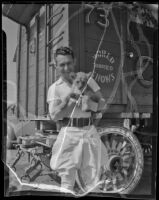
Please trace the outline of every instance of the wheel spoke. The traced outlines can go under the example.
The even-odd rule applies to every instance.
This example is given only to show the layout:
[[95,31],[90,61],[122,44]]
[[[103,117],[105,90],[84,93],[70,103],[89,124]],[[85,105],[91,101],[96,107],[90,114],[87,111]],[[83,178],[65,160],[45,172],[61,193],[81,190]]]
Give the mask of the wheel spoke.
[[123,168],[122,171],[125,177],[126,176],[127,178],[128,173],[126,169]]
[[125,148],[123,148],[122,152],[121,150],[121,155],[125,155],[123,154],[125,153],[127,149]]
[[127,143],[124,139],[122,146],[123,149]]
[[122,144],[124,143],[120,142],[119,142],[116,149],[118,150],[116,151],[120,151],[122,147]]
[[130,164],[132,163],[127,162],[123,162],[123,167],[128,167],[126,168],[130,167]]
[[130,144],[125,141],[123,142],[125,142],[122,146],[122,151],[120,152],[122,156],[123,155],[127,152],[128,148],[129,146],[130,148]]
[[118,173],[117,176],[117,177],[119,181],[123,181],[124,179],[122,175],[120,174],[122,173]]
[[105,136],[105,138],[103,139],[105,139],[104,143],[108,151],[110,151],[111,147],[110,148],[110,143],[108,137],[109,136]]
[[118,189],[117,188],[116,184],[113,184],[113,189],[114,191]]
[[117,141],[114,139],[112,142],[112,150],[115,150],[116,149]]
[[124,161],[128,159],[129,157],[130,159],[130,155],[128,154],[124,154],[122,157],[122,158]]

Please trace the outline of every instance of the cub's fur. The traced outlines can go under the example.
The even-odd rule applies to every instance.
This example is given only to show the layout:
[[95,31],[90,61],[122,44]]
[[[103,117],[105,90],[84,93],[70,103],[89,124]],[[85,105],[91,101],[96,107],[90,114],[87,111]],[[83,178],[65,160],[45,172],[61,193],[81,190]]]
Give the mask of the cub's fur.
[[88,107],[88,101],[91,100],[94,107],[94,109],[90,111],[96,111],[97,109],[98,103],[100,99],[99,98],[95,93],[89,86],[88,83],[88,79],[90,78],[91,74],[91,72],[87,74],[83,72],[79,72],[77,73],[71,74],[71,75],[73,82],[72,86],[73,90],[73,93],[71,94],[71,98],[78,100],[81,94],[83,96],[82,103],[82,110],[86,110],[85,111],[89,110]]

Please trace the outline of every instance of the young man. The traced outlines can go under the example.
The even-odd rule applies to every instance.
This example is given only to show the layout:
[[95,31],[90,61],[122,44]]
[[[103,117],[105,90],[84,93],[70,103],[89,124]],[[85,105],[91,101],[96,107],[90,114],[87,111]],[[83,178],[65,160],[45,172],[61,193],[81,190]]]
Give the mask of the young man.
[[[50,165],[53,170],[57,170],[61,178],[61,188],[64,188],[73,191],[77,169],[81,169],[82,172],[88,185],[92,186],[98,182],[101,165],[105,164],[107,155],[105,155],[107,153],[105,149],[101,150],[103,147],[99,136],[95,127],[92,123],[91,116],[91,112],[82,111],[81,106],[74,101],[71,101],[70,95],[73,91],[72,90],[72,79],[69,74],[74,71],[75,65],[75,59],[73,51],[67,47],[62,47],[57,49],[55,55],[56,68],[60,73],[60,78],[54,83],[49,87],[47,101],[49,105],[49,112],[51,119],[61,124],[62,126],[59,133],[56,141],[52,149],[52,156],[50,161]],[[95,81],[91,77],[90,82],[93,86],[93,90],[102,98],[99,87]],[[104,152],[104,156],[101,160],[102,153],[100,152]],[[98,106],[100,109],[103,104]]]

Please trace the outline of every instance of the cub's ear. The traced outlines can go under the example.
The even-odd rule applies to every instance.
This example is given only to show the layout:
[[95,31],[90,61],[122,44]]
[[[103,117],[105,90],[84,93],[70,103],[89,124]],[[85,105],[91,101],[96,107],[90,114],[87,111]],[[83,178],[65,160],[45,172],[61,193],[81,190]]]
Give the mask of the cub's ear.
[[90,78],[92,74],[92,72],[90,72],[86,74],[87,78]]
[[74,80],[76,78],[77,74],[75,72],[71,72],[70,75],[71,79]]

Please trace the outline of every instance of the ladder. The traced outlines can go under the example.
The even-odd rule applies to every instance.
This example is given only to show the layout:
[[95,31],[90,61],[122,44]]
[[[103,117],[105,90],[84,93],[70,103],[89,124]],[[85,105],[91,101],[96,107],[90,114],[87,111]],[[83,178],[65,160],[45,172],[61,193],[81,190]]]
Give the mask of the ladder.
[[46,19],[45,26],[45,37],[46,45],[46,49],[45,53],[46,52],[45,56],[46,60],[46,67],[47,71],[46,76],[47,82],[46,80],[47,86],[48,89],[50,85],[54,82],[55,76],[55,67],[53,63],[53,59],[52,58],[51,53],[53,53],[52,51],[51,44],[53,40],[53,34],[51,34],[53,31],[51,27],[52,22],[53,18],[53,5],[55,4],[46,4],[45,7],[46,12],[45,21]]
[[[45,4],[45,39],[46,43],[45,48],[45,63],[46,69],[45,76],[46,84],[45,99],[47,99],[47,92],[50,85],[57,80],[58,76],[57,70],[56,70],[53,57],[54,53],[54,48],[63,38],[64,31],[63,31],[58,35],[54,35],[53,31],[55,27],[60,21],[63,17],[63,12],[65,8],[64,9],[63,4]],[[46,101],[45,103],[45,112],[48,111]]]
[[[55,26],[59,23],[63,16],[64,7],[62,6],[57,6],[56,10],[55,8],[54,8],[56,4],[46,4],[46,41],[46,58],[47,62],[46,64],[48,73],[47,78],[48,76],[48,82],[47,86],[49,87],[53,82],[57,80],[57,72],[54,63],[53,54],[54,56],[54,49],[55,45],[57,45],[63,38],[63,34],[64,34],[63,30],[58,36],[54,35],[53,31]],[[56,16],[56,21],[55,19]],[[60,5],[59,3],[58,5]]]

